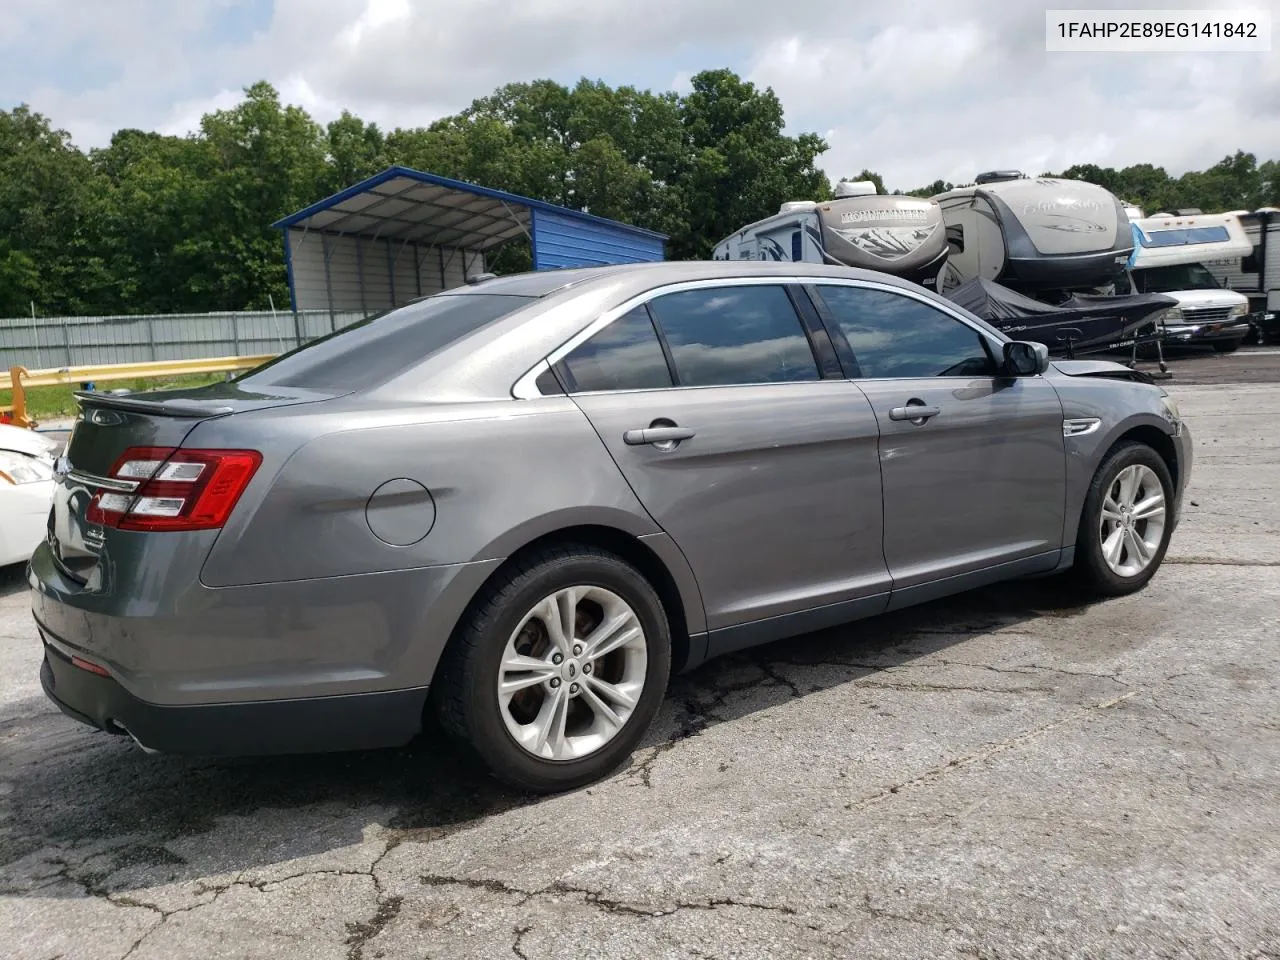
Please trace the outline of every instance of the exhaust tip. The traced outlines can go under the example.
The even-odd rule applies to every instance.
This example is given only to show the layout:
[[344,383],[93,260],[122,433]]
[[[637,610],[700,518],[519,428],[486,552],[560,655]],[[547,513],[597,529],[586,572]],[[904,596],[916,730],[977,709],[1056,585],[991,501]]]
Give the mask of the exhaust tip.
[[110,732],[116,732],[128,736],[135,744],[139,748],[146,754],[151,755],[157,755],[161,752],[144,744],[125,726],[115,719],[109,718],[106,722],[109,728],[115,728]]

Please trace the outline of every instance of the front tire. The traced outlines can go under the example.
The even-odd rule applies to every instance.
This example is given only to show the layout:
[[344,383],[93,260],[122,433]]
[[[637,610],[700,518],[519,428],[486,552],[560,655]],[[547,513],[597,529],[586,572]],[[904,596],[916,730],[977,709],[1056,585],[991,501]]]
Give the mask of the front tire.
[[1174,488],[1168,466],[1155,450],[1143,443],[1132,441],[1120,444],[1107,455],[1090,485],[1081,518],[1076,545],[1075,572],[1084,587],[1094,594],[1114,597],[1133,593],[1145,587],[1163,561],[1173,529]]
[[616,555],[587,545],[540,549],[502,573],[472,605],[446,651],[432,686],[432,698],[444,729],[464,741],[497,778],[517,788],[545,794],[574,789],[604,777],[630,756],[656,715],[667,686],[672,656],[669,621],[657,592],[640,573]]
[[1242,340],[1232,340],[1230,341],[1220,341],[1212,343],[1213,351],[1223,354],[1235,352],[1241,347]]

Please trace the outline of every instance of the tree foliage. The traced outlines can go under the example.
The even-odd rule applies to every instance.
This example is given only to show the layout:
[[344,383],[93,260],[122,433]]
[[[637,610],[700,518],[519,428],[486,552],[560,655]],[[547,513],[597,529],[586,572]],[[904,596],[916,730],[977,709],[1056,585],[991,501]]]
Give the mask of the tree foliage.
[[[828,145],[816,133],[787,134],[779,98],[724,68],[698,73],[688,93],[655,92],[584,79],[570,87],[546,79],[509,84],[426,127],[383,129],[347,112],[323,126],[298,107],[284,104],[269,83],[254,83],[234,107],[209,113],[190,136],[170,136],[134,129],[118,130],[107,146],[81,152],[67,133],[24,105],[0,114],[0,314],[120,313],[259,308],[288,302],[281,241],[271,222],[396,163],[521,194],[667,233],[670,258],[706,258],[717,241],[749,222],[773,214],[784,200],[830,198],[833,185],[816,164]],[[1206,170],[1174,176],[1149,163],[1118,169],[1077,164],[1060,175],[1097,182],[1148,211],[1196,207],[1209,211],[1280,205],[1280,165],[1239,150]],[[529,249],[514,243],[493,262],[498,270],[527,268]],[[906,194],[925,197],[953,187],[940,179]],[[853,180],[871,180],[888,192],[880,174],[864,168]]]

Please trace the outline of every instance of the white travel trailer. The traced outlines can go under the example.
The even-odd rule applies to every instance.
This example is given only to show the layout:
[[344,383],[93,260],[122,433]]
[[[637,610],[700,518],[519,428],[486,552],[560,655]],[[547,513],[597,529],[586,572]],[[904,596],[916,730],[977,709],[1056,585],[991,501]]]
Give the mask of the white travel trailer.
[[1081,181],[1046,177],[1030,178],[1018,171],[990,171],[976,176],[974,185],[957,188],[934,196],[942,211],[949,249],[944,287],[953,288],[975,278],[989,280],[1046,303],[1055,303],[1068,299],[1073,292],[1103,291],[1111,286],[1123,270],[1134,247],[1124,203],[1101,186]]
[[947,251],[940,210],[933,201],[906,196],[878,194],[875,185],[869,181],[839,183],[831,202],[795,201],[782,204],[779,213],[746,226],[719,242],[712,253],[715,260],[771,260],[841,264],[888,273],[936,290],[940,273],[946,265]]
[[1161,213],[1131,222],[1134,247],[1127,266],[1134,293],[1161,293],[1178,300],[1178,306],[1163,316],[1166,343],[1205,343],[1224,353],[1236,349],[1250,331],[1248,298],[1230,288],[1210,270],[1209,263],[1239,262],[1254,250],[1237,213],[1180,215]]
[[1209,260],[1204,264],[1224,286],[1245,296],[1249,303],[1249,313],[1263,339],[1280,339],[1280,207],[1263,207],[1257,211],[1238,211],[1238,219],[1251,248],[1244,256]]

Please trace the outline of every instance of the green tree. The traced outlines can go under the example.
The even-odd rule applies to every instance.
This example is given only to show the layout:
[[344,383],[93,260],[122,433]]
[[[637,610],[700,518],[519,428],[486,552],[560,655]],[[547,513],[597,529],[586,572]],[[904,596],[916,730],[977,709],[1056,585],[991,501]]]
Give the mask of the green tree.
[[906,191],[906,195],[915,197],[926,198],[954,189],[956,185],[941,179],[939,179],[926,186]]
[[201,291],[211,309],[265,308],[271,296],[277,305],[287,301],[287,286],[279,233],[270,227],[271,222],[324,196],[327,145],[323,129],[299,106],[282,106],[277,91],[264,81],[246,88],[244,101],[232,108],[208,114],[201,121],[201,135],[213,151],[214,167],[209,183],[209,220],[204,231],[193,242],[192,255],[208,258],[214,265],[209,286]]
[[98,186],[89,159],[72,145],[68,132],[53,128],[47,118],[22,104],[11,111],[0,111],[0,315],[26,315],[34,302],[38,314],[78,313],[100,308],[106,299],[107,275],[98,256],[97,225],[93,213]]
[[102,244],[100,253],[108,271],[114,308],[122,312],[163,312],[207,309],[207,291],[219,288],[221,264],[204,238],[210,223],[217,219],[211,189],[218,160],[209,142],[199,137],[175,137],[128,129],[117,132],[108,146],[91,152],[91,160],[99,176],[100,189],[96,212]]
[[385,138],[376,124],[368,124],[345,109],[339,118],[330,122],[325,129],[325,155],[326,167],[321,177],[322,190],[331,194],[373,175],[389,165]]
[[776,212],[785,200],[820,199],[830,195],[830,182],[815,162],[829,145],[815,133],[802,133],[794,137],[785,134],[782,105],[770,87],[762,91],[727,69],[703,71],[692,78],[692,92],[681,100],[681,118],[685,136],[685,154],[669,185],[675,194],[672,210],[686,226],[671,239],[671,255],[675,258],[708,258],[716,242],[746,224]]

